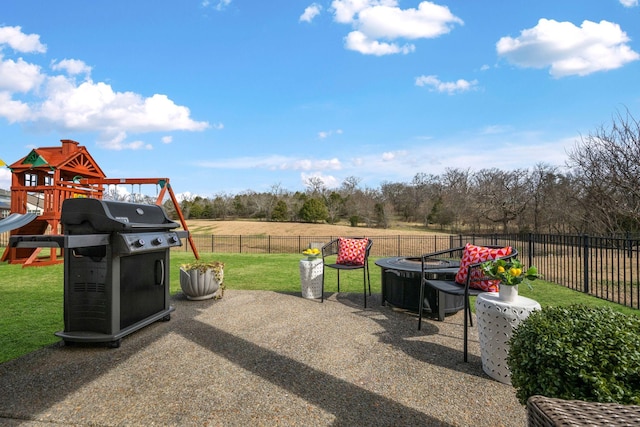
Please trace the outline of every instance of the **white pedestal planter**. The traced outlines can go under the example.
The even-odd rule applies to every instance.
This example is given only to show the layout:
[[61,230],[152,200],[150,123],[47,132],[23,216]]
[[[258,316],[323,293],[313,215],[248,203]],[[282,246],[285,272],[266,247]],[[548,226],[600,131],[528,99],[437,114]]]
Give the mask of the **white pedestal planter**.
[[503,301],[496,293],[481,293],[476,299],[476,313],[483,371],[497,381],[507,384],[511,384],[511,374],[507,362],[509,348],[508,343],[513,334],[514,329],[535,310],[540,310],[541,306],[537,301],[517,295],[512,302]]
[[315,259],[310,259],[300,260],[299,271],[300,269],[301,287],[301,293],[304,298],[314,299],[322,297],[322,285],[323,267],[321,258],[317,258]]
[[187,299],[194,300],[204,300],[216,297],[221,298],[223,289],[222,285],[223,281],[223,263],[211,268],[198,267],[186,269],[182,267],[180,269],[180,286]]

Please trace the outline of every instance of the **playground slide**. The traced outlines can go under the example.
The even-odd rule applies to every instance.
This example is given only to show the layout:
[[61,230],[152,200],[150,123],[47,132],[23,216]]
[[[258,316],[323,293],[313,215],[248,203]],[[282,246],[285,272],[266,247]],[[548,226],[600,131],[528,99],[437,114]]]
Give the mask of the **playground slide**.
[[0,233],[1,233],[19,228],[31,222],[37,218],[37,214],[33,213],[20,214],[16,213],[12,213],[7,217],[0,220]]

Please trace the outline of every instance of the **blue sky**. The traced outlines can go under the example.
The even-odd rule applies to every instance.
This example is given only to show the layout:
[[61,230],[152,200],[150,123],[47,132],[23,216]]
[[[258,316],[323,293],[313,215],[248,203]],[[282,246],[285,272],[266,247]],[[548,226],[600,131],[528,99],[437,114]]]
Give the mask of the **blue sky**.
[[[292,191],[303,190],[309,177],[321,177],[328,188],[338,187],[347,176],[359,178],[361,187],[378,188],[381,182],[409,182],[417,173],[440,174],[447,168],[527,168],[539,163],[563,166],[567,153],[581,137],[610,122],[613,115],[627,110],[640,119],[640,8],[637,0],[440,1],[368,0],[301,1],[297,0],[249,1],[244,0],[64,1],[4,0],[0,9],[0,159],[12,164],[35,147],[58,146],[60,139],[73,139],[86,146],[108,177],[169,177],[175,192],[210,196],[247,191],[269,191],[275,186]],[[10,188],[10,171],[0,167],[0,188]]]

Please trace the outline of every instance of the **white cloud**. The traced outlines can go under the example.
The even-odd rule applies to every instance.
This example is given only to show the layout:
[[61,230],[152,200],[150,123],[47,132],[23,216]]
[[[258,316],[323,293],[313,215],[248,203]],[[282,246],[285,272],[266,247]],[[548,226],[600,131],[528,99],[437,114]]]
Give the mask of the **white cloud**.
[[638,6],[638,0],[620,0],[620,3],[625,7],[633,7]]
[[447,7],[438,5],[427,1],[422,1],[417,8],[403,9],[381,5],[367,8],[359,12],[357,26],[359,30],[371,37],[392,39],[401,38],[413,39],[428,38],[434,38],[450,32],[454,24],[463,24],[462,20],[453,15]]
[[355,20],[355,15],[368,8],[376,6],[383,6],[394,7],[398,4],[397,0],[334,0],[331,5],[334,12],[334,21],[341,23],[351,23]]
[[281,156],[229,158],[223,159],[212,157],[212,161],[197,162],[197,166],[222,170],[227,169],[260,169],[266,172],[271,172],[274,179],[280,180],[286,170],[298,171],[303,178],[320,177],[328,188],[338,185],[348,176],[356,176],[362,179],[365,185],[369,182],[376,183],[381,181],[400,182],[410,182],[417,172],[440,174],[449,168],[477,170],[485,168],[497,168],[504,170],[533,167],[537,162],[561,167],[566,161],[568,148],[574,146],[576,136],[547,136],[536,130],[519,130],[507,125],[485,127],[483,131],[477,130],[454,133],[444,138],[416,136],[414,143],[392,151],[381,148],[377,150],[373,147],[365,152],[360,151],[358,156],[320,159]]
[[63,70],[71,75],[84,74],[88,75],[91,73],[92,67],[88,66],[84,61],[73,59],[65,59],[57,63],[56,61],[52,62],[51,67],[54,70]]
[[[106,149],[119,151],[122,150],[142,150],[140,149],[150,150],[153,148],[151,144],[147,144],[140,140],[131,142],[126,142],[125,140],[128,135],[124,132],[119,132],[108,139],[102,139],[97,142],[98,146]],[[110,135],[105,135],[106,138]]]
[[212,161],[202,161],[195,163],[199,166],[208,168],[231,169],[236,169],[257,168],[271,170],[311,170],[324,169],[337,170],[342,169],[342,164],[340,160],[336,158],[326,159],[311,159],[290,157],[274,155],[266,157],[262,156],[258,157],[243,157],[232,159],[219,159]]
[[74,81],[61,76],[49,78],[46,90],[47,97],[34,112],[34,120],[48,121],[60,128],[70,131],[94,131],[111,133],[115,129],[131,132],[144,132],[182,130],[196,131],[206,129],[209,125],[205,122],[195,122],[190,117],[190,110],[186,107],[177,105],[164,94],[155,94],[147,98],[132,92],[116,92],[109,84],[88,80],[76,86]]
[[2,189],[6,189],[6,190],[10,189],[12,176],[11,172],[8,168],[4,167],[0,167],[0,188]]
[[438,79],[437,76],[432,75],[426,76],[423,75],[416,78],[415,84],[418,86],[430,86],[434,91],[447,93],[451,95],[455,93],[464,92],[471,90],[476,86],[478,82],[477,80],[469,81],[462,79],[460,79],[454,82],[443,82]]
[[550,66],[550,74],[556,78],[574,75],[584,76],[595,72],[619,68],[629,62],[640,59],[640,55],[632,50],[627,44],[629,38],[626,33],[622,31],[619,25],[604,20],[597,23],[585,20],[580,27],[568,22],[558,22],[554,20],[540,19],[537,25],[530,29],[522,30],[518,38],[502,37],[496,44],[497,53],[512,63],[522,67],[542,68]]
[[[152,146],[141,141],[125,142],[127,133],[139,133],[180,130],[187,131],[200,131],[209,127],[209,123],[192,120],[189,108],[176,104],[164,94],[154,94],[148,98],[133,92],[118,92],[105,82],[94,82],[90,77],[91,68],[81,60],[69,59],[51,63],[52,70],[63,70],[69,75],[48,75],[43,73],[40,66],[21,59],[14,60],[0,55],[0,116],[12,123],[19,123],[45,129],[66,132],[98,132],[100,141],[98,145],[110,149],[150,149]],[[39,36],[22,34],[19,27],[0,27],[0,52],[6,44],[23,51],[40,53],[46,51],[39,41]],[[78,84],[73,76],[83,73],[87,76]],[[216,128],[223,128],[220,123]]]
[[17,52],[30,53],[43,53],[47,50],[46,45],[40,44],[40,36],[35,34],[24,34],[19,26],[12,27],[8,26],[0,27],[0,47],[3,45],[7,45]]
[[[220,11],[224,10],[231,2],[233,0],[219,0],[213,7],[214,10]],[[211,1],[209,0],[203,0],[201,3],[202,7],[207,8],[211,5]]]
[[451,13],[448,8],[428,1],[421,2],[417,8],[400,9],[396,0],[333,0],[332,7],[335,22],[350,24],[355,28],[345,38],[345,48],[371,55],[406,54],[415,51],[414,44],[403,44],[395,43],[395,39],[410,39],[434,38],[450,32],[455,24],[463,24],[462,20]]
[[324,139],[334,134],[334,133],[338,135],[342,134],[344,132],[340,129],[335,129],[337,130],[322,131],[318,132],[318,138],[320,139]]
[[337,188],[342,182],[334,176],[321,173],[322,172],[314,172],[312,173],[300,173],[301,182],[304,186],[311,178],[320,178],[324,184],[325,187],[329,189],[333,188]]
[[363,54],[369,54],[379,56],[398,53],[408,54],[415,50],[415,46],[411,44],[400,46],[394,43],[379,42],[379,41],[370,39],[363,33],[359,31],[354,31],[349,33],[345,39],[345,47],[350,50],[354,50]]
[[5,90],[8,92],[14,92],[25,93],[37,89],[45,79],[45,75],[41,74],[41,68],[36,65],[28,63],[21,58],[16,60],[6,59],[0,54],[0,90]]
[[490,135],[501,134],[507,132],[511,130],[511,126],[499,125],[488,125],[483,128],[480,132],[481,135]]
[[21,122],[27,119],[30,115],[30,110],[28,105],[20,101],[12,100],[10,94],[5,92],[0,92],[0,117],[4,117],[9,123]]
[[171,136],[163,136],[161,139],[162,143],[167,144],[169,144],[173,142],[173,137]]
[[322,6],[316,3],[313,3],[305,9],[302,15],[300,16],[299,21],[302,22],[309,22],[309,23],[318,15],[319,15],[322,9]]

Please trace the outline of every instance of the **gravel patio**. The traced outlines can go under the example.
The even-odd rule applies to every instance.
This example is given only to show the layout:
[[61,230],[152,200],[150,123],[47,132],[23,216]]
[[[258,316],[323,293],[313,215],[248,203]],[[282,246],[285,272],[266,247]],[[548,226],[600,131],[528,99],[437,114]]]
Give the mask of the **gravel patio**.
[[368,308],[363,310],[362,295],[327,293],[325,302],[301,298],[301,294],[227,290],[222,300],[187,301],[181,293],[171,297],[175,311],[170,322],[157,322],[123,339],[121,347],[113,350],[101,345],[54,345],[0,365],[0,425],[18,426],[139,426],[157,425],[204,426],[418,426],[526,426],[526,409],[516,401],[514,388],[490,379],[482,370],[476,329],[470,330],[469,363],[462,362],[462,311],[441,321],[426,320],[418,332],[416,316],[380,305],[380,294],[369,298]]

